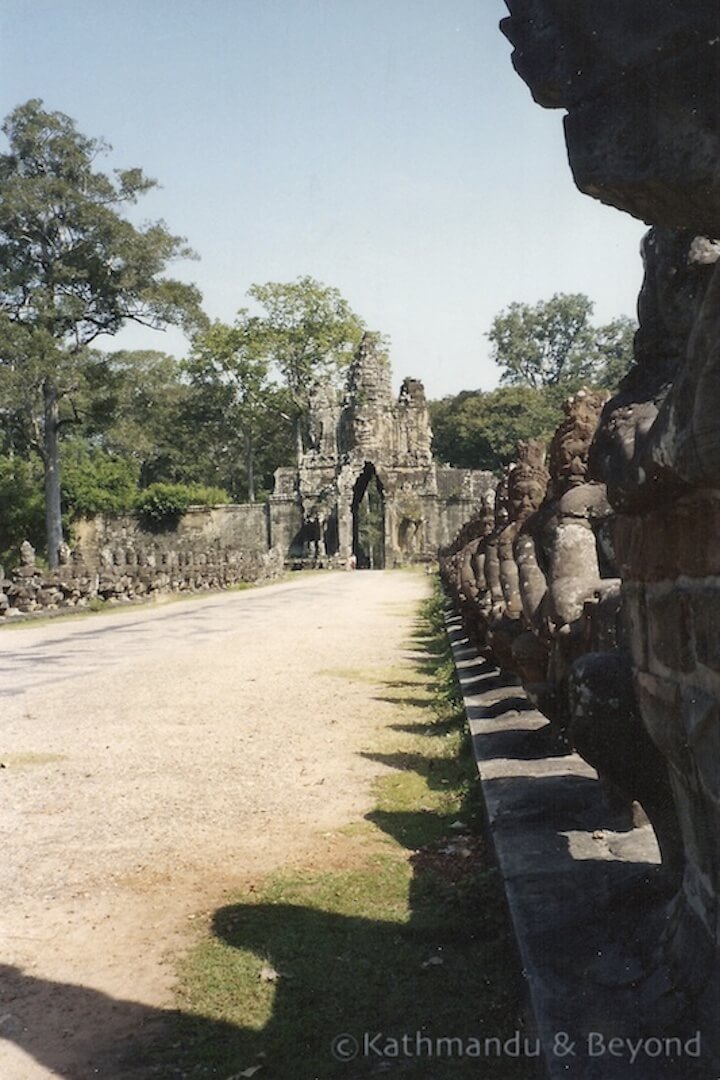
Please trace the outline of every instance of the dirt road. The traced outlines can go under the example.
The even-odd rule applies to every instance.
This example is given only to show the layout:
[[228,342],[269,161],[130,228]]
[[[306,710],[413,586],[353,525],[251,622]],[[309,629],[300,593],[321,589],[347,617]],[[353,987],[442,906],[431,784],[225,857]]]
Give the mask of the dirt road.
[[429,589],[422,573],[353,573],[304,576],[285,584],[85,618],[0,629],[0,764],[2,857],[0,861],[2,966],[0,970],[0,1079],[5,1080],[112,1078],[111,1049],[133,1021],[133,1005],[164,1008],[172,1003],[173,959],[184,947],[194,912],[218,903],[232,886],[274,868],[322,854],[322,833],[350,821],[369,806],[369,781],[383,768],[360,755],[392,710],[378,700],[371,673],[392,667],[404,653],[417,602]]

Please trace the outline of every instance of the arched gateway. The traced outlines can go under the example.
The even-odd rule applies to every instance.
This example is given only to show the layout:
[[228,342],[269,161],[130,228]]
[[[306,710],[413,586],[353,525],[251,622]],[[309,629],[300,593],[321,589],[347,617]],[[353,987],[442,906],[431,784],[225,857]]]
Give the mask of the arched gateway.
[[366,462],[362,472],[358,478],[353,489],[352,512],[353,516],[352,533],[352,552],[355,557],[355,566],[360,569],[383,569],[385,564],[385,519],[384,490],[374,466],[371,462]]
[[491,473],[438,466],[432,458],[429,414],[422,382],[406,377],[396,400],[392,395],[389,360],[381,345],[379,335],[366,333],[350,367],[342,402],[333,387],[320,384],[312,392],[309,428],[309,446],[298,469],[277,469],[269,510],[270,544],[281,547],[289,560],[326,565],[393,566],[433,559],[439,546],[447,544],[477,509],[485,492],[496,484]]

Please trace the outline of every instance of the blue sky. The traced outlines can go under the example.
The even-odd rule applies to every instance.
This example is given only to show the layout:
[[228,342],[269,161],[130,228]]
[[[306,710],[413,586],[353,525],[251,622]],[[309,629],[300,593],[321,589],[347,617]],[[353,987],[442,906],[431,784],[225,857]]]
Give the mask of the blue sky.
[[[510,48],[496,27],[506,8],[499,0],[150,0],[0,0],[0,114],[33,96],[74,118],[83,134],[104,136],[114,148],[101,167],[138,165],[163,185],[139,204],[142,219],[163,218],[174,232],[186,236],[201,260],[175,266],[172,273],[200,285],[209,315],[231,321],[252,282],[288,281],[306,273],[339,289],[370,327],[389,335],[396,382],[407,374],[423,378],[430,396],[495,385],[499,374],[489,359],[486,333],[495,314],[513,300],[533,302],[557,292],[585,292],[595,301],[597,321],[633,313],[641,276],[638,247],[643,225],[578,193],[572,183],[563,142],[561,115],[538,109],[510,65]],[[131,331],[107,347],[152,347],[182,354],[186,343],[179,332]]]

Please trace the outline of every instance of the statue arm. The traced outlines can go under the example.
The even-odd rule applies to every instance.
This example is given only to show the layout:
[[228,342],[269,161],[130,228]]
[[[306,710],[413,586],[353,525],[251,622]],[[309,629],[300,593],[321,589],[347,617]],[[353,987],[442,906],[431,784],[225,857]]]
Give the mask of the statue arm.
[[548,614],[556,627],[571,625],[582,617],[585,603],[592,598],[601,585],[596,539],[593,530],[586,521],[572,520],[559,523],[550,552],[548,603]]
[[514,551],[519,577],[519,587],[523,613],[528,625],[535,630],[540,630],[541,614],[541,605],[546,594],[548,586],[546,577],[541,568],[538,556],[537,542],[530,532],[521,532],[515,542]]
[[508,526],[501,538],[498,546],[500,583],[505,611],[510,617],[517,617],[521,612],[520,581],[518,567],[514,557],[513,545],[515,528],[512,526]]
[[485,579],[487,587],[488,597],[491,604],[494,605],[503,601],[503,594],[500,576],[500,566],[497,540],[493,539],[487,545],[485,557]]

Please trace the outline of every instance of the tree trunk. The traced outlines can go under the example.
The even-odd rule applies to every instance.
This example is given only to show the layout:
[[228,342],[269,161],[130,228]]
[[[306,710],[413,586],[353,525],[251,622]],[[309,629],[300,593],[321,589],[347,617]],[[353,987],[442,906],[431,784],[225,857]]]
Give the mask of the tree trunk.
[[45,491],[45,512],[48,564],[52,570],[59,565],[59,550],[63,540],[61,513],[60,469],[59,454],[59,412],[57,388],[51,378],[47,378],[43,384],[44,412],[43,452]]
[[296,422],[296,443],[297,463],[300,467],[304,453],[303,426],[303,419],[302,415],[298,415]]
[[244,444],[246,464],[248,495],[248,499],[250,503],[255,503],[255,488],[254,465],[254,450],[252,438],[249,432],[244,432]]

